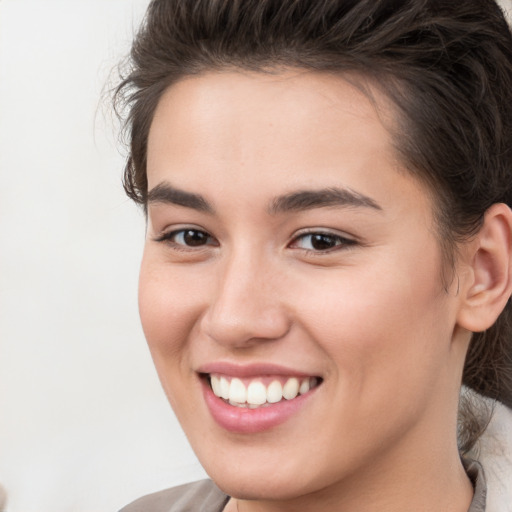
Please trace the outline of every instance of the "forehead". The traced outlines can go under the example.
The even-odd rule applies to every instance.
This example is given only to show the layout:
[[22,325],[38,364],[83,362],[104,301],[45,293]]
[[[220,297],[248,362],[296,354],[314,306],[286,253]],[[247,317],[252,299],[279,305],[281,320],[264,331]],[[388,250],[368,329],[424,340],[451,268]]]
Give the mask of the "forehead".
[[[225,190],[286,193],[286,188],[294,189],[319,185],[323,187],[341,185],[358,189],[367,196],[383,188],[399,193],[404,179],[411,181],[411,176],[404,172],[393,145],[389,127],[393,125],[393,111],[385,97],[376,90],[371,90],[371,98],[344,77],[298,70],[288,70],[276,73],[241,72],[237,71],[211,72],[184,79],[170,87],[160,100],[155,113],[148,140],[148,172],[149,190],[163,181],[171,180],[178,187],[199,189],[205,193]],[[261,182],[267,183],[266,191],[261,190]]]
[[[212,140],[212,127],[218,137],[230,137],[232,143],[248,134],[254,135],[257,130],[259,142],[264,142],[263,137],[268,134],[267,143],[284,144],[286,137],[274,138],[276,131],[288,136],[288,142],[293,144],[293,136],[322,135],[328,143],[333,137],[340,141],[351,136],[355,138],[359,134],[352,131],[356,125],[346,126],[349,118],[372,131],[368,133],[376,142],[389,143],[389,134],[383,123],[392,124],[393,113],[386,98],[376,90],[365,87],[376,101],[372,101],[357,88],[358,80],[349,81],[342,76],[298,70],[289,70],[276,73],[244,72],[240,71],[208,72],[197,76],[187,77],[172,85],[163,95],[154,114],[149,140],[151,147],[162,128],[175,137],[176,143],[183,147],[186,138],[191,134],[187,128],[192,127],[195,137],[206,136]],[[336,131],[332,132],[333,125],[337,125]],[[307,133],[300,132],[307,127]]]

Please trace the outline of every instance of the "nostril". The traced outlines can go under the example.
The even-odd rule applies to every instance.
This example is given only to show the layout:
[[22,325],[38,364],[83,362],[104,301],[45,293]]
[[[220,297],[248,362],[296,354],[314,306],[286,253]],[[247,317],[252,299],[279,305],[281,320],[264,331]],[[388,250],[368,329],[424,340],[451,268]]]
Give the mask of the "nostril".
[[220,344],[237,348],[241,348],[264,342],[280,339],[288,333],[291,323],[286,313],[277,308],[258,309],[246,304],[228,308],[224,303],[223,307],[213,306],[202,319],[201,328],[208,337]]

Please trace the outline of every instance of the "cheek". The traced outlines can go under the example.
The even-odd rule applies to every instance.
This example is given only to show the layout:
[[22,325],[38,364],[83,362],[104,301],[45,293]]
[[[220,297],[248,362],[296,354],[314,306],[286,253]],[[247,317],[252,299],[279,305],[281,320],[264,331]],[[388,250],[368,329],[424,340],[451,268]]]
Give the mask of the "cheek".
[[161,261],[145,254],[142,262],[139,281],[139,311],[143,329],[159,379],[170,403],[181,422],[187,422],[194,414],[193,402],[182,398],[189,396],[192,386],[198,385],[191,369],[190,358],[190,340],[203,310],[205,287],[195,280],[191,279],[188,272],[184,272]]
[[338,388],[343,392],[356,393],[363,398],[366,391],[372,391],[367,395],[383,397],[381,393],[394,394],[407,383],[418,393],[420,387],[427,388],[441,371],[443,361],[448,359],[450,336],[453,328],[448,296],[443,292],[437,262],[437,253],[429,255],[411,254],[398,264],[395,258],[378,257],[376,265],[343,269],[334,277],[326,276],[316,282],[316,286],[303,291],[300,301],[304,318],[310,332],[333,362],[339,379],[345,383]]
[[190,334],[198,318],[201,314],[204,294],[199,282],[187,277],[187,272],[180,272],[170,266],[161,263],[150,255],[145,254],[142,262],[139,281],[139,311],[145,336],[158,369],[159,358],[165,359],[176,364],[183,359],[185,347]]

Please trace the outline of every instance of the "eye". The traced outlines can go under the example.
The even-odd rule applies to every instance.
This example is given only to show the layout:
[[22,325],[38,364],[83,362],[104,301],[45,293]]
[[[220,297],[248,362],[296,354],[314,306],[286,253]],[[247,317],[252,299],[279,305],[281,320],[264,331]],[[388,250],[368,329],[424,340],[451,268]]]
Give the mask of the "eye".
[[168,233],[165,233],[155,239],[159,242],[167,242],[179,248],[191,248],[202,247],[210,245],[218,245],[214,238],[206,232],[198,229],[184,228],[186,229],[175,230]]
[[309,232],[296,237],[290,246],[308,251],[319,252],[328,252],[334,250],[340,249],[347,246],[354,245],[357,243],[356,241],[339,235],[323,232]]

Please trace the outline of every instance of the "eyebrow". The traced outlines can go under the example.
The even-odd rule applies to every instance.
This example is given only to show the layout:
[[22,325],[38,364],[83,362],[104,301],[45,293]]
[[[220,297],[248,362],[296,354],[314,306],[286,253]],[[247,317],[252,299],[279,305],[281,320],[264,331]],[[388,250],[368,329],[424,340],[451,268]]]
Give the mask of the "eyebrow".
[[[348,188],[329,187],[317,190],[301,190],[277,197],[271,202],[268,212],[272,215],[295,211],[301,211],[326,207],[363,207],[378,210],[382,210],[379,204],[371,198]],[[162,203],[167,204],[174,204],[210,214],[216,213],[213,206],[200,194],[185,191],[172,186],[167,182],[162,182],[148,192],[147,200],[148,204]]]
[[211,204],[203,197],[201,195],[189,192],[173,187],[168,182],[164,182],[157,185],[148,192],[147,200],[148,204],[164,203],[165,204],[173,204],[197,210],[206,213],[213,214],[214,210]]
[[371,198],[347,188],[330,187],[325,189],[315,190],[305,190],[294,192],[278,197],[272,201],[269,210],[271,214],[283,213],[291,211],[299,211],[327,207],[363,207],[378,210],[382,210],[379,204]]

